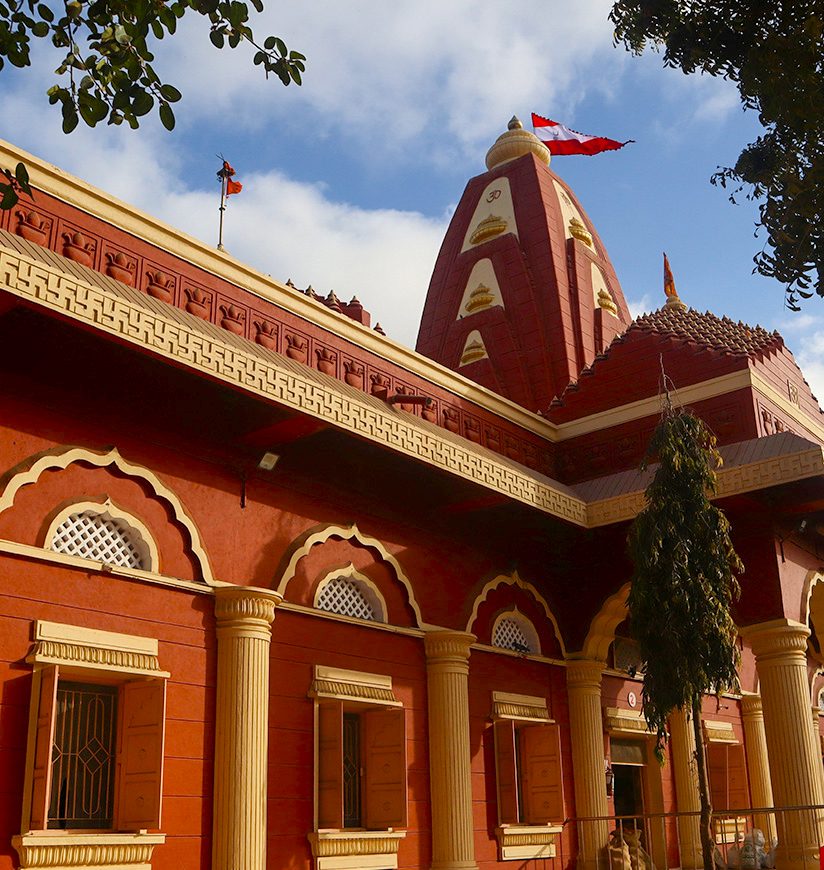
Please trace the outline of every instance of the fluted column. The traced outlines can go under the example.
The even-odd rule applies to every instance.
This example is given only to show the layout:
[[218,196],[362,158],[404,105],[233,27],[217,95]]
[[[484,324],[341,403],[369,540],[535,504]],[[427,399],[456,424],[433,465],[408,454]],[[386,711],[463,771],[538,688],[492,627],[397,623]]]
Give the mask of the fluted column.
[[[604,744],[601,699],[602,662],[587,660],[570,660],[567,665],[567,685],[576,815],[579,818],[608,816],[604,761]],[[608,840],[609,826],[607,821],[578,823],[578,870],[594,870],[598,865],[598,859]]]
[[[773,794],[764,724],[761,695],[745,693],[742,698],[741,703],[745,742],[746,755],[752,803],[754,807],[773,807]],[[777,833],[774,814],[755,814],[752,824],[763,831],[768,846]]]
[[[743,629],[741,633],[749,642],[755,656],[761,691],[764,726],[774,800],[777,808],[822,804],[821,761],[818,747],[814,744],[809,712],[810,704],[806,665],[807,627],[792,620],[780,619]],[[819,811],[789,811],[777,814],[779,844],[776,864],[784,870],[816,865],[820,845],[824,842],[824,829]]]
[[691,870],[704,867],[700,829],[700,798],[697,774],[695,736],[692,720],[686,711],[676,710],[669,716],[669,727],[678,812],[683,813],[696,813],[696,815],[678,817],[680,865],[684,870]]
[[228,586],[215,589],[217,652],[216,732],[215,737],[212,870],[266,870],[266,866],[269,652],[275,608],[283,597],[274,591],[260,588]]
[[424,635],[427,667],[431,806],[432,814],[432,870],[477,870],[474,855],[474,843],[469,731],[468,680],[470,647],[476,638],[468,633],[452,631],[435,631]]

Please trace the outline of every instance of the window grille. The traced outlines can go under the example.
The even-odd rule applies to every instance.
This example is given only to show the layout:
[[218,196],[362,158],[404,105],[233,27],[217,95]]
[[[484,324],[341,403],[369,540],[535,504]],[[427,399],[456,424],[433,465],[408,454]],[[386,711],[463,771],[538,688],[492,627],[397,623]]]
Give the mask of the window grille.
[[56,529],[49,546],[55,552],[78,556],[121,567],[136,568],[149,568],[144,542],[138,533],[124,521],[112,518],[108,514],[91,511],[70,514]]
[[361,761],[360,738],[360,718],[358,714],[345,713],[343,717],[343,798],[344,828],[361,827]]
[[613,662],[615,669],[626,671],[633,674],[642,672],[642,663],[639,644],[635,641],[628,638],[616,637],[613,646]]
[[114,805],[114,773],[117,696],[117,688],[66,682],[59,682],[57,690],[57,707],[52,758],[52,781],[48,828],[68,829],[75,828],[108,829],[113,827]]
[[328,581],[321,591],[317,601],[317,608],[325,611],[366,620],[381,621],[377,608],[369,601],[364,591],[363,584],[353,579],[345,577],[337,577]]
[[534,645],[527,636],[519,620],[513,617],[505,617],[497,624],[492,642],[494,646],[523,653],[535,653]]

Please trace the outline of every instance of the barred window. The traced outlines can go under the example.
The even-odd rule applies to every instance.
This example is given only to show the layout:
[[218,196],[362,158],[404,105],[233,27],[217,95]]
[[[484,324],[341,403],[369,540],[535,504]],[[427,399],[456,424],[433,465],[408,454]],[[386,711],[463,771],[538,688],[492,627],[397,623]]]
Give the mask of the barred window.
[[376,594],[364,583],[355,578],[342,576],[337,576],[327,581],[320,591],[316,603],[317,609],[365,620],[380,622],[384,621],[383,609]]
[[143,569],[151,569],[148,549],[140,533],[124,520],[111,517],[107,512],[99,513],[88,510],[68,515],[56,528],[48,545],[55,552],[77,556],[121,567]]
[[534,654],[540,652],[537,636],[533,627],[529,621],[519,615],[509,614],[498,620],[493,633],[492,645],[504,649],[512,650],[517,652]]
[[114,809],[114,777],[116,742],[117,687],[59,681],[57,689],[54,740],[53,744],[51,790],[48,827],[62,829],[80,828],[89,829],[109,829],[113,827]]

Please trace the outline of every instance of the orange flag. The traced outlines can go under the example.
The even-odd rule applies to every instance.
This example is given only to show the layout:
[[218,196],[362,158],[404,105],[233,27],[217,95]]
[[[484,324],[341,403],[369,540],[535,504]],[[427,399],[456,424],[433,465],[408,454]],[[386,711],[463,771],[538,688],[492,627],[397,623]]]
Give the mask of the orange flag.
[[663,254],[664,260],[664,292],[667,297],[677,297],[677,294],[673,276],[666,253]]
[[218,177],[226,180],[226,195],[239,194],[242,190],[243,185],[238,181],[232,179],[236,173],[233,167],[224,159],[222,168],[217,173]]

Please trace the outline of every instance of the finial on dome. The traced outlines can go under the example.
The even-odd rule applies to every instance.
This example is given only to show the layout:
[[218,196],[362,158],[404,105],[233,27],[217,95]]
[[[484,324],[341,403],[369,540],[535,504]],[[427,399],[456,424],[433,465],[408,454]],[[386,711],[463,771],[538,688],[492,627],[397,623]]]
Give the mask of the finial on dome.
[[682,310],[687,310],[688,306],[681,300],[677,293],[673,276],[666,253],[664,253],[664,290],[666,297],[666,302],[665,307],[669,309]]
[[550,153],[546,146],[531,132],[524,129],[522,122],[514,115],[509,122],[507,131],[500,135],[486,154],[486,165],[489,170],[501,164],[531,153],[544,164],[549,165],[550,161]]

